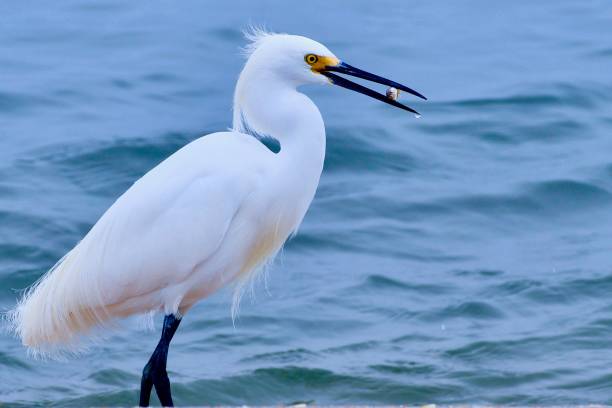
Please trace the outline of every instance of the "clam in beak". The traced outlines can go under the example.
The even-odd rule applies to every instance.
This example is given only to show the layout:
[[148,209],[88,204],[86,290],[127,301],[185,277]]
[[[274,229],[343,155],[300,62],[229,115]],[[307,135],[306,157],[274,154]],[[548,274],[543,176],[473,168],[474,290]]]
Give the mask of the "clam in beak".
[[427,101],[427,98],[418,92],[408,87],[396,82],[354,67],[341,61],[338,65],[326,66],[319,72],[330,80],[332,84],[355,91],[404,110],[414,113],[417,117],[421,115],[415,110],[395,100],[373,90],[344,78],[336,73],[348,75],[389,86],[416,96]]

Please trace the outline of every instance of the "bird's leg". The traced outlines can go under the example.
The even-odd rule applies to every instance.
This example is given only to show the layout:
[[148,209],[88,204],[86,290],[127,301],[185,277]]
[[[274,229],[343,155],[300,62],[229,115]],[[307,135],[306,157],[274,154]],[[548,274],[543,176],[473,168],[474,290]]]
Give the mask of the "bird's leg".
[[172,314],[165,316],[163,326],[161,337],[157,345],[148,362],[144,367],[141,381],[141,385],[139,406],[146,407],[149,405],[150,396],[153,386],[154,386],[161,404],[169,407],[173,406],[169,379],[167,375],[166,367],[169,344],[181,321],[181,319]]

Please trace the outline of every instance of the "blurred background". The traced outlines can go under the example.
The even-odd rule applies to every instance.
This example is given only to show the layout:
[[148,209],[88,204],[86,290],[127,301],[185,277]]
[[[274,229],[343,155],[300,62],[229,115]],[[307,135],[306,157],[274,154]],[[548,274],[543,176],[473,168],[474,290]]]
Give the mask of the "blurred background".
[[[230,317],[231,291],[226,291],[202,302],[188,314],[170,351],[169,370],[177,405],[285,404],[302,401],[320,404],[412,404],[437,403],[546,404],[612,403],[612,34],[611,1],[500,2],[484,1],[231,1],[72,1],[43,4],[4,2],[0,4],[0,309],[12,308],[21,290],[34,282],[86,233],[101,214],[131,183],[178,148],[201,135],[230,127],[233,86],[244,62],[238,49],[245,44],[240,31],[252,23],[317,39],[349,63],[407,84],[431,98],[427,103],[406,97],[404,101],[424,114],[421,119],[338,87],[304,88],[320,108],[327,125],[328,151],[320,188],[298,236],[288,243],[269,274],[268,285],[257,285],[254,299],[245,299],[234,328]],[[12,406],[132,405],[136,404],[141,370],[158,340],[159,318],[156,331],[144,331],[131,322],[83,356],[62,363],[30,360],[17,340],[5,332],[0,335],[0,403]]]

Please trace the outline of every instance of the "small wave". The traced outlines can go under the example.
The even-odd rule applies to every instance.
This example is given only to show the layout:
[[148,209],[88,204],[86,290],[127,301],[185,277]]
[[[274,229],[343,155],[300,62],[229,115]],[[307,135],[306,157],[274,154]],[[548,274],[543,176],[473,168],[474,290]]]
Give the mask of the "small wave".
[[596,207],[605,208],[609,206],[612,201],[612,194],[605,189],[591,183],[571,180],[553,180],[529,184],[514,194],[483,195],[485,194],[456,198],[439,199],[440,207],[454,212],[467,211],[495,217],[521,215],[538,219],[545,214],[557,216],[569,214]]
[[5,92],[0,92],[0,115],[6,115],[12,118],[16,115],[29,113],[36,108],[43,107],[46,109],[57,107],[64,107],[65,105],[62,101],[55,98],[44,97],[39,95],[30,95]]
[[514,339],[501,339],[493,341],[489,340],[481,340],[468,343],[459,347],[449,349],[444,352],[444,356],[451,359],[457,359],[466,362],[475,363],[477,362],[490,363],[511,358],[524,358],[535,357],[539,352],[543,344],[553,345],[553,343],[558,343],[561,338],[560,336],[533,336]]
[[461,269],[454,272],[457,276],[473,276],[479,278],[481,277],[486,278],[494,278],[503,275],[504,271],[500,270],[486,269]]
[[[558,303],[565,304],[586,299],[607,298],[612,291],[612,274],[588,279],[578,278],[580,279],[567,279],[554,284],[534,284],[524,291],[524,296],[534,302],[543,304],[550,303]],[[574,273],[577,275],[582,271],[578,270]]]
[[452,374],[451,377],[457,378],[463,383],[474,389],[492,390],[497,389],[512,389],[526,384],[533,385],[544,382],[548,382],[559,377],[563,373],[558,371],[533,371],[523,372],[516,370],[498,370],[486,369],[475,371],[458,371]]
[[605,189],[590,183],[571,180],[554,180],[532,184],[527,188],[527,192],[530,197],[544,207],[554,211],[558,210],[563,211],[582,209],[603,204],[609,204],[612,200],[612,194]]
[[534,289],[532,288],[540,288],[543,286],[543,282],[531,279],[517,279],[519,280],[514,280],[495,285],[486,289],[483,294],[485,296],[497,296],[495,297],[518,295]]
[[325,165],[325,171],[330,173],[346,171],[370,172],[379,174],[387,172],[396,172],[405,173],[410,172],[418,167],[418,161],[408,153],[392,145],[387,147],[381,140],[391,140],[390,134],[383,128],[360,128],[338,129],[333,128],[328,132]]
[[285,405],[295,401],[309,401],[314,405],[331,404],[353,404],[365,401],[376,404],[399,404],[409,402],[413,404],[423,404],[433,401],[457,401],[463,391],[459,387],[448,383],[415,380],[405,383],[398,374],[393,378],[376,378],[364,375],[339,373],[325,369],[296,366],[263,368],[257,369],[249,373],[220,380],[200,380],[185,384],[172,384],[182,398],[176,401],[182,405],[202,405],[204,398],[207,404],[218,405]]
[[353,231],[348,228],[343,231],[332,231],[326,230],[315,233],[307,232],[302,232],[287,245],[291,248],[307,250],[320,249],[328,251],[336,251],[371,254],[378,256],[384,256],[408,260],[435,263],[451,263],[470,260],[472,256],[459,253],[449,253],[448,251],[436,248],[407,245],[389,245],[387,240],[380,239],[372,241],[364,240],[366,236],[375,237],[385,235],[374,229]]
[[368,368],[382,374],[403,375],[418,375],[416,376],[434,374],[439,368],[433,365],[427,364],[422,364],[415,362],[395,361],[381,364],[370,365]]
[[533,89],[528,89],[523,93],[517,93],[503,96],[466,99],[449,102],[440,103],[441,106],[454,106],[476,108],[515,108],[523,110],[530,110],[553,106],[561,106],[565,107],[570,106],[586,109],[593,108],[596,103],[606,98],[609,93],[609,89],[602,89],[600,84],[590,86],[583,84],[579,86],[568,83],[555,83],[547,85],[543,90],[541,84],[537,85],[540,89],[535,93]]
[[323,353],[330,354],[337,354],[352,353],[360,351],[368,350],[372,350],[380,347],[381,343],[379,341],[371,340],[370,341],[366,341],[347,344],[333,347],[323,350]]
[[450,286],[439,284],[422,284],[405,282],[382,275],[369,275],[365,282],[358,287],[362,289],[371,288],[376,290],[385,289],[417,292],[421,294],[429,294],[436,295],[445,294],[451,291]]
[[120,369],[112,368],[110,369],[101,369],[93,372],[88,376],[88,380],[94,381],[99,384],[114,386],[118,386],[120,387],[126,384],[136,383],[140,380],[140,376],[132,372],[128,372]]
[[536,94],[531,93],[527,94],[521,94],[502,97],[480,98],[465,100],[461,100],[454,102],[454,105],[469,107],[507,106],[517,105],[523,107],[526,105],[545,105],[558,103],[562,101],[562,99],[559,95],[551,94]]
[[418,317],[422,320],[446,320],[455,318],[476,319],[482,320],[495,319],[501,319],[505,316],[504,312],[500,309],[487,302],[479,301],[466,301],[437,310],[424,313]]
[[487,143],[515,145],[526,143],[560,143],[569,139],[583,139],[588,132],[587,125],[579,119],[556,118],[552,119],[547,118],[508,124],[493,117],[488,119],[475,120],[471,118],[452,119],[442,123],[426,125],[422,127],[426,133],[443,136],[449,138],[477,138]]
[[136,180],[160,162],[191,140],[186,135],[175,133],[169,133],[157,138],[145,139],[140,138],[130,139],[122,139],[96,145],[77,146],[67,149],[63,146],[37,159],[44,163],[48,163],[80,188],[95,195],[114,196],[121,193]]
[[262,362],[290,364],[289,363],[295,364],[313,360],[320,356],[316,353],[303,348],[297,348],[299,349],[286,350],[255,355],[242,360],[244,362]]
[[[4,352],[0,351],[0,367],[5,367],[5,370],[11,370],[20,369],[30,371],[32,370],[32,367],[20,359],[11,356]],[[0,323],[3,323],[1,319],[0,318]]]
[[612,384],[612,374],[607,373],[603,374],[598,373],[597,375],[589,375],[589,378],[572,381],[565,381],[564,383],[552,386],[551,388],[557,390],[580,390],[581,393],[587,393],[590,391],[605,391],[608,396],[610,389],[610,384]]

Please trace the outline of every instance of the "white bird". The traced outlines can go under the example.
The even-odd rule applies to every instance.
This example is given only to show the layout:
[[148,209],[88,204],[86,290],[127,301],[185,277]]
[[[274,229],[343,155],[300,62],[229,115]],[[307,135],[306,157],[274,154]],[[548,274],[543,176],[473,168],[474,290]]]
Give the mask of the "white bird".
[[250,35],[249,56],[236,85],[233,110],[233,130],[204,136],[184,146],[138,180],[109,208],[83,239],[27,291],[12,313],[16,333],[31,351],[46,354],[73,348],[80,337],[95,327],[105,326],[114,319],[155,311],[163,311],[165,317],[160,341],[143,371],[139,405],[147,407],[153,385],[163,406],[172,406],[172,401],[166,365],[169,344],[182,318],[195,303],[230,283],[243,283],[276,254],[288,238],[296,232],[315,194],[323,167],[326,140],[323,120],[315,104],[296,88],[306,84],[334,84],[354,90],[416,114],[411,108],[337,75],[346,74],[394,87],[425,99],[422,95],[400,84],[355,68],[341,61],[323,45],[305,37],[257,31]]

